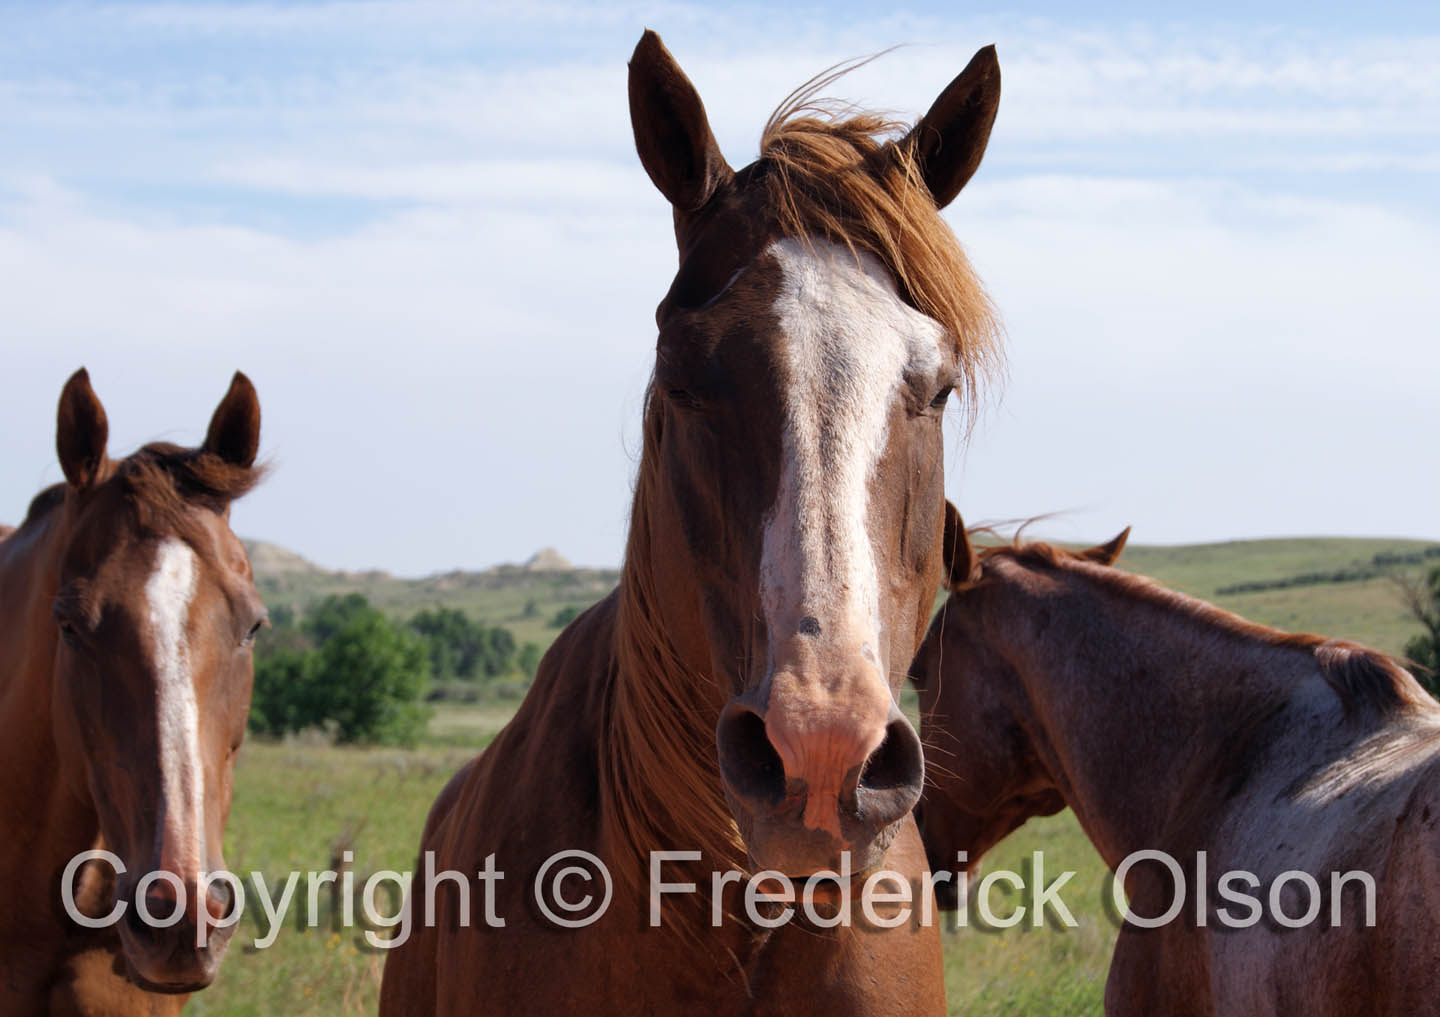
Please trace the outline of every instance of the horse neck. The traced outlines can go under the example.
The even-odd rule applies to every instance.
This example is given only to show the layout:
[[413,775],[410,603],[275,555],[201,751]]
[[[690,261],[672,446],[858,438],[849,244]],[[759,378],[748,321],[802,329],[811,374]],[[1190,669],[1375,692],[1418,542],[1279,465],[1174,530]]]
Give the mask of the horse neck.
[[0,544],[0,599],[8,608],[0,617],[0,704],[0,758],[16,750],[16,740],[5,735],[22,736],[43,724],[48,732],[51,701],[51,680],[59,639],[50,620],[51,605],[59,582],[59,550],[62,545],[62,522],[53,517],[64,510],[56,510],[53,516],[17,532]]
[[[58,584],[60,557],[64,544],[64,508],[57,508],[45,519],[17,531],[0,543],[0,602],[8,607],[0,616],[0,772],[25,775],[25,779],[0,781],[0,823],[8,830],[29,831],[30,837],[8,836],[0,849],[0,873],[8,869],[3,857],[8,850],[23,860],[40,849],[38,841],[54,835],[73,842],[75,851],[91,846],[96,831],[93,810],[65,787],[64,765],[54,738],[53,679],[58,640],[50,609]],[[23,824],[14,821],[19,815],[27,818]]]
[[[1138,849],[1185,847],[1173,841],[1189,834],[1196,814],[1224,801],[1225,790],[1264,740],[1286,725],[1276,720],[1307,676],[1318,678],[1313,656],[1207,623],[1189,610],[1190,599],[1155,588],[1156,598],[1121,591],[1091,566],[1073,566],[1052,576],[1065,584],[1063,595],[1045,597],[1046,604],[1010,602],[999,606],[993,631],[1006,633],[1002,653],[1021,677],[1020,702],[1012,705],[1046,769],[1109,866]],[[1013,590],[1011,595],[1029,598],[1035,594]]]

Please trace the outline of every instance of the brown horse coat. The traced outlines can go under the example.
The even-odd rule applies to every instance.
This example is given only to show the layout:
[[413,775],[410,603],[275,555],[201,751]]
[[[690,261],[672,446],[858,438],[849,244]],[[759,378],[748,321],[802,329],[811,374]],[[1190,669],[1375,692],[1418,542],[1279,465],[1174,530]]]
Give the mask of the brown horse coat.
[[[1125,539],[1079,554],[1034,544],[972,552],[956,515],[947,540],[953,592],[915,658],[927,752],[936,763],[921,808],[921,826],[931,864],[954,869],[959,851],[973,868],[985,851],[1030,817],[1070,806],[1112,871],[1135,851],[1163,851],[1180,864],[1187,896],[1178,916],[1155,929],[1128,922],[1120,933],[1105,993],[1110,1017],[1411,1015],[1440,1013],[1440,834],[1440,707],[1391,660],[1356,645],[1268,629],[1109,566]],[[1131,867],[1125,887],[1133,915],[1157,919],[1175,901],[1173,877],[1153,861]],[[1367,926],[1364,888],[1352,872],[1368,873],[1375,883],[1375,925]],[[1229,884],[1231,892],[1258,898],[1259,915],[1221,889],[1229,872],[1249,873]],[[1279,877],[1289,871],[1311,874],[1320,893]],[[1312,895],[1319,901],[1316,918],[1292,929],[1284,923],[1305,918]],[[1278,912],[1269,896],[1278,881]]]
[[[264,615],[243,550],[228,526],[228,504],[255,484],[260,409],[250,382],[239,374],[213,416],[205,444],[197,450],[154,444],[117,463],[105,457],[106,417],[83,369],[71,378],[61,397],[57,445],[67,482],[37,496],[23,525],[0,542],[0,793],[0,879],[9,896],[0,912],[0,1012],[10,1017],[47,1014],[110,1017],[175,1014],[190,991],[210,983],[230,932],[216,929],[205,949],[195,947],[199,873],[223,869],[220,844],[230,803],[234,755],[243,737],[251,686],[250,641]],[[137,879],[151,870],[171,873],[188,889],[185,917],[168,932],[133,921]],[[76,902],[80,916],[98,917],[123,904],[127,917],[105,929],[83,929],[63,908],[61,877],[72,857],[94,847],[113,852],[128,870],[116,880],[108,867],[78,869]],[[158,884],[149,892],[155,916],[168,916],[175,900]],[[203,901],[211,916],[225,915],[230,899],[214,890]]]
[[[982,51],[908,137],[884,141],[889,125],[871,116],[835,122],[782,112],[767,126],[760,162],[734,172],[718,152],[697,93],[653,33],[645,34],[630,65],[631,110],[642,164],[673,207],[681,266],[656,316],[661,327],[621,587],[574,622],[550,650],[520,711],[485,753],[458,774],[434,805],[420,844],[439,870],[501,870],[492,909],[504,928],[488,923],[476,884],[462,929],[460,890],[442,883],[434,923],[424,923],[420,876],[409,902],[419,929],[387,958],[380,1013],[386,1017],[425,1014],[917,1014],[944,1010],[938,934],[917,920],[887,930],[869,925],[822,929],[797,919],[773,931],[748,918],[733,882],[712,901],[711,872],[767,869],[802,878],[852,859],[855,872],[887,868],[918,884],[925,862],[910,812],[924,776],[918,738],[895,704],[905,667],[925,626],[940,566],[943,498],[941,411],[952,387],[968,396],[993,350],[988,304],[936,208],[954,197],[979,163],[999,95],[994,51]],[[598,858],[613,877],[613,900],[596,924],[562,929],[538,910],[531,883],[546,858],[579,848]],[[660,928],[649,926],[648,859],[654,849],[699,850],[700,861],[668,863],[660,878],[698,883],[698,895],[664,900]],[[576,878],[569,896],[604,889]]]

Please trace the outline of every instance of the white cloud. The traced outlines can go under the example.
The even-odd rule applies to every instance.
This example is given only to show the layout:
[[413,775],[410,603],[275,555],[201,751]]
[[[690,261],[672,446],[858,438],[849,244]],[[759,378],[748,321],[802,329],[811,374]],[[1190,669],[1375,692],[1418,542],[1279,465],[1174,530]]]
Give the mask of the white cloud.
[[[613,562],[619,554],[655,306],[675,265],[667,211],[633,159],[624,96],[624,62],[639,24],[653,19],[704,92],[718,134],[736,164],[747,160],[768,110],[809,72],[885,41],[932,39],[859,70],[840,90],[884,109],[922,110],[979,43],[998,39],[1006,78],[1001,117],[986,166],[950,215],[1006,315],[1012,341],[1010,385],[965,452],[956,442],[951,485],[967,515],[1009,517],[1080,506],[1070,525],[1095,536],[1134,521],[1139,540],[1305,531],[1435,533],[1439,482],[1407,464],[1437,396],[1440,239],[1434,196],[1404,177],[1396,187],[1352,184],[1350,173],[1426,172],[1440,150],[1438,42],[1084,30],[1023,21],[947,23],[902,15],[850,25],[744,25],[691,7],[586,14],[567,28],[569,9],[337,4],[320,7],[165,5],[108,12],[115,35],[192,53],[216,41],[214,68],[159,71],[100,62],[84,73],[45,68],[0,83],[0,119],[19,142],[0,154],[0,332],[6,350],[0,452],[19,467],[0,481],[0,516],[14,517],[40,482],[55,478],[50,418],[61,381],[82,360],[110,408],[117,450],[161,434],[196,440],[233,367],[253,373],[265,407],[266,445],[279,459],[274,479],[237,512],[239,526],[335,564],[419,571],[518,558],[547,543],[582,561]],[[502,25],[527,41],[502,57],[468,60],[458,41]],[[314,47],[314,58],[244,63],[230,48],[257,37],[278,48]],[[326,47],[355,38],[361,57]]]

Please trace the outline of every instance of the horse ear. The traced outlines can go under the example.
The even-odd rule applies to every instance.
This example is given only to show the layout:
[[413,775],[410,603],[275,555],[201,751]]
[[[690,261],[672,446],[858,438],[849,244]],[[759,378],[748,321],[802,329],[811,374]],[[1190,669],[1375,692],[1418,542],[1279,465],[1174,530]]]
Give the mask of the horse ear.
[[204,451],[214,454],[227,463],[245,468],[252,466],[258,453],[260,428],[260,408],[255,388],[246,375],[236,371],[229,389],[212,416],[203,447]]
[[954,505],[947,500],[945,507],[945,518],[943,542],[943,559],[945,567],[945,586],[952,590],[978,577],[978,562],[968,538],[963,520]]
[[998,108],[1001,78],[996,48],[992,45],[979,50],[966,67],[937,98],[927,113],[905,138],[903,144],[911,147],[925,183],[939,208],[943,208],[953,200],[977,170],[984,154]]
[[68,379],[62,391],[58,405],[56,446],[59,460],[67,481],[73,488],[84,489],[94,482],[105,461],[108,436],[108,420],[103,407],[90,384],[87,370],[82,367]]
[[733,174],[712,133],[699,94],[654,31],[645,30],[629,62],[628,90],[631,119],[637,152],[648,176],[679,213],[691,213],[702,207]]
[[1091,548],[1080,553],[1082,558],[1107,566],[1113,565],[1124,549],[1131,531],[1131,527],[1127,527],[1107,543]]

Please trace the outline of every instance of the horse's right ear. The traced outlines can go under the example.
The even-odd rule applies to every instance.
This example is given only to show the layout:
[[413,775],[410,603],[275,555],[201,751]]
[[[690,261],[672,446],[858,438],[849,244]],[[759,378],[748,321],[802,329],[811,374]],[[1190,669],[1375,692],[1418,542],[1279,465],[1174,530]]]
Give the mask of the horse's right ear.
[[236,371],[229,389],[212,416],[203,448],[228,463],[248,469],[253,465],[258,453],[260,433],[260,408],[255,388],[244,373]]
[[943,559],[945,567],[944,581],[947,589],[953,590],[978,578],[978,562],[968,538],[963,520],[954,505],[947,500],[945,507],[945,518],[943,542]]
[[62,391],[58,405],[56,447],[59,460],[67,481],[73,488],[82,489],[92,485],[105,462],[108,436],[108,420],[103,407],[90,384],[87,370],[82,367],[69,378]]
[[943,209],[956,197],[978,168],[988,143],[1000,99],[1000,68],[994,45],[978,51],[967,66],[946,88],[902,143],[911,147],[926,185],[939,208]]
[[650,179],[680,215],[700,209],[733,174],[714,137],[699,94],[654,31],[646,30],[636,47],[629,64],[628,91],[632,127],[638,155]]
[[1123,531],[1106,543],[1080,552],[1081,557],[1105,566],[1112,566],[1124,549],[1131,531],[1131,527],[1127,526]]

